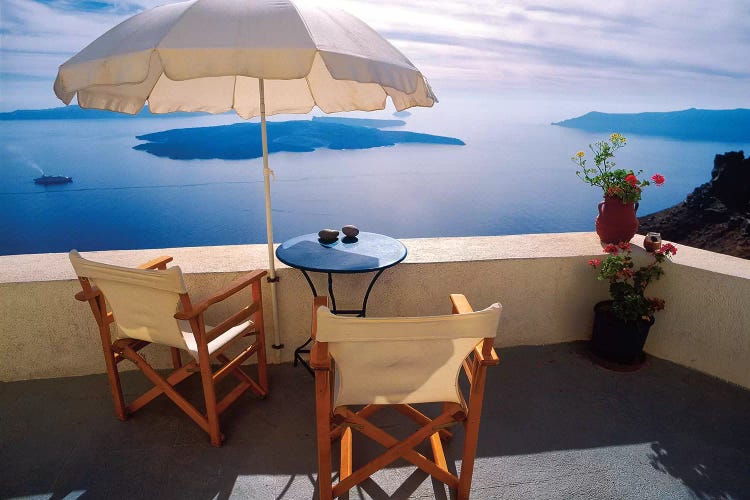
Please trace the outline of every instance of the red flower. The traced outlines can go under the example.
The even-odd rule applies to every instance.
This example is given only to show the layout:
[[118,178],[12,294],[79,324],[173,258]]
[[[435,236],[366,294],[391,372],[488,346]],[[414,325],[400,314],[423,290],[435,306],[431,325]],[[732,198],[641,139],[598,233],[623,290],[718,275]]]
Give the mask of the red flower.
[[654,182],[656,186],[661,186],[665,181],[665,177],[660,174],[656,173],[658,174],[654,174],[651,178]]
[[620,247],[618,248],[625,251],[630,251],[631,249],[631,244],[628,242],[621,242],[616,246]]
[[634,274],[634,272],[629,268],[624,268],[619,272],[617,273],[617,277],[623,279],[632,278]]
[[639,182],[637,178],[634,174],[631,173],[626,176],[624,180],[633,187],[635,187],[638,182]]
[[673,245],[669,243],[666,243],[661,246],[659,253],[665,254],[666,255],[670,255],[668,254],[675,255],[677,252],[677,248]]
[[617,246],[613,244],[607,244],[604,248],[604,252],[610,254],[616,254],[620,251],[619,250]]
[[590,259],[588,262],[588,264],[594,268],[595,268],[601,263],[600,259]]

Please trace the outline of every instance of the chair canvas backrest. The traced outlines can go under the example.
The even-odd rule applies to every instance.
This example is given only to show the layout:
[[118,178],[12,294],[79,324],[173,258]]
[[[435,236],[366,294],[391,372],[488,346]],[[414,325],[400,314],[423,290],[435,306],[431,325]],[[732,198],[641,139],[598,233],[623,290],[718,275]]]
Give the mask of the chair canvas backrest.
[[95,262],[82,258],[77,251],[72,250],[69,255],[72,264],[78,276],[87,278],[102,292],[112,311],[117,329],[116,338],[132,338],[188,350],[177,320],[173,315],[179,310],[180,294],[187,293],[180,268],[176,266],[163,270],[147,270],[127,268]]
[[470,313],[439,316],[392,318],[354,318],[333,315],[327,307],[318,308],[316,340],[328,343],[329,352],[336,364],[336,384],[334,394],[334,407],[345,405],[444,402],[462,403],[457,380],[462,362],[483,338],[495,337],[502,306],[496,303],[483,310]]

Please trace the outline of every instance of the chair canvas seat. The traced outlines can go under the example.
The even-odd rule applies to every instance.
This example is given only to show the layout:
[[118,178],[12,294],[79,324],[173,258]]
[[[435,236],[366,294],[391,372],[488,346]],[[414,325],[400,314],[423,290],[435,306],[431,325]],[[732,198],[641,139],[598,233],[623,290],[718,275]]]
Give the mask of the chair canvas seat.
[[[255,324],[252,320],[248,320],[230,329],[226,332],[220,335],[208,343],[208,354],[211,356],[222,349],[226,345],[239,336],[251,330]],[[195,336],[188,322],[180,321],[180,327],[188,351],[196,361],[199,359],[198,348],[195,340]],[[204,326],[207,330],[211,330],[215,327],[208,325]]]

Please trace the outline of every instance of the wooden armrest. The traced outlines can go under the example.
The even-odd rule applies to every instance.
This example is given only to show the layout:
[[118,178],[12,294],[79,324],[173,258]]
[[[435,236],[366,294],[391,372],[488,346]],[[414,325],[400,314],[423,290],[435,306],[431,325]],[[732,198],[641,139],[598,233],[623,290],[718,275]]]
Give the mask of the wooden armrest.
[[466,298],[463,294],[450,294],[450,299],[452,303],[453,309],[453,314],[461,314],[473,312],[473,309]]
[[489,338],[485,338],[483,342],[475,346],[474,353],[476,359],[480,365],[487,366],[497,365],[499,362],[499,358],[492,344],[493,339]]
[[312,312],[311,333],[311,337],[314,341],[316,339],[317,327],[317,310],[322,306],[329,307],[329,300],[327,296],[315,296],[313,302]]
[[160,256],[136,267],[139,269],[149,269],[153,270],[160,269],[166,269],[166,264],[172,261],[174,259],[170,256]]
[[310,354],[310,366],[315,370],[330,370],[331,366],[331,359],[328,350],[328,344],[325,342],[314,341]]
[[[481,365],[486,366],[495,365],[500,362],[493,345],[494,339],[490,337],[491,338],[486,338],[475,347],[474,352],[477,360]],[[463,314],[473,312],[473,309],[463,294],[451,294],[450,298],[453,305],[453,314]]]
[[328,307],[329,303],[327,296],[316,296],[313,301],[312,316],[311,337],[314,341],[310,355],[310,366],[315,370],[330,370],[331,363],[327,343],[316,341],[317,327],[317,312],[319,308],[323,306]]
[[[499,359],[493,345],[494,338],[488,337],[474,347],[474,352],[475,358],[480,365],[485,366],[498,365]],[[451,294],[450,297],[453,307],[453,314],[464,314],[473,312],[473,309],[466,298],[463,294]],[[468,375],[468,365],[466,365],[467,373]]]
[[75,294],[75,299],[84,302],[88,301],[97,297],[101,295],[100,290],[96,287],[92,286],[90,291],[88,293],[85,291],[81,291]]
[[179,312],[173,316],[177,319],[188,320],[202,314],[206,309],[212,305],[222,301],[253,283],[258,281],[267,274],[267,270],[257,270],[248,273],[237,278],[231,282],[226,286],[209,297],[198,303],[193,305],[190,311]]

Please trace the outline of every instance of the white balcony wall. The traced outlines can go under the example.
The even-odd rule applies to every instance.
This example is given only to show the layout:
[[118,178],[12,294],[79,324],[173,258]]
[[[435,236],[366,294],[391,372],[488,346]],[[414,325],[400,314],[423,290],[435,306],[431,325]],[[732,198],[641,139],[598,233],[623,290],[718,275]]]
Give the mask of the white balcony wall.
[[[385,271],[369,296],[368,316],[444,314],[450,313],[449,293],[464,293],[476,309],[497,301],[505,306],[496,342],[498,346],[553,344],[590,338],[594,303],[607,298],[607,284],[596,281],[587,260],[602,255],[595,233],[564,233],[556,234],[403,240],[410,253],[404,263]],[[750,388],[750,267],[750,261],[681,246],[673,262],[665,265],[666,274],[649,292],[668,301],[666,310],[658,313],[645,348],[648,353]],[[98,332],[88,305],[72,298],[80,289],[66,254],[0,256],[0,381],[9,381],[101,373],[105,371]],[[136,265],[160,255],[172,255],[185,273],[190,294],[199,299],[227,283],[243,271],[265,267],[266,245],[232,246],[101,252],[82,252],[85,257],[121,265]],[[300,271],[280,266],[279,273],[280,334],[285,349],[271,350],[274,332],[266,293],[267,340],[270,362],[290,362],[294,348],[304,342],[309,334],[312,294]],[[334,290],[339,308],[358,308],[371,275],[334,276]],[[167,367],[169,356],[151,346],[145,350],[147,357]],[[239,303],[234,300],[209,312],[207,320],[217,319]],[[313,275],[318,292],[326,294],[326,275]],[[642,250],[636,249],[637,259],[647,258]]]

